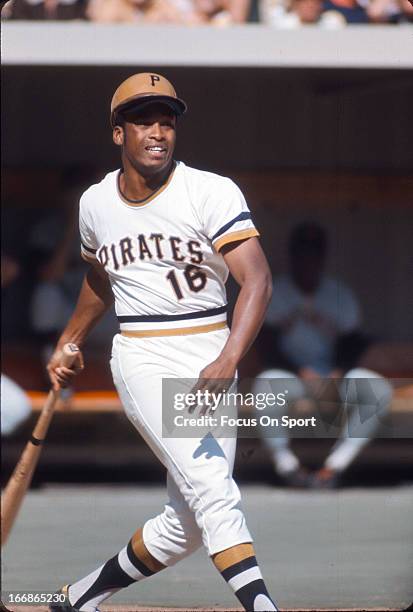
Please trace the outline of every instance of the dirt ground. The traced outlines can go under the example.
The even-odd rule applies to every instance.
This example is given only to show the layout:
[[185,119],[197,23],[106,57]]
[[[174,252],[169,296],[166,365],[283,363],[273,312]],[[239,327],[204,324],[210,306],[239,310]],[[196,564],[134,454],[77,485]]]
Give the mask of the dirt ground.
[[[316,611],[406,610],[413,600],[412,571],[413,524],[411,520],[413,504],[413,488],[410,484],[391,487],[351,488],[330,492],[287,491],[267,486],[244,486],[242,487],[244,507],[266,583],[282,611],[312,610]],[[28,493],[12,533],[2,552],[2,599],[7,605],[13,595],[28,593],[54,593],[59,586],[88,573],[104,560],[112,557],[128,540],[135,527],[157,513],[166,500],[165,488],[156,486],[48,486]],[[201,547],[197,552],[150,580],[144,580],[116,594],[102,608],[102,612],[208,611],[235,612],[239,606],[231,590],[217,572]],[[15,612],[46,612],[46,606],[6,605]]]

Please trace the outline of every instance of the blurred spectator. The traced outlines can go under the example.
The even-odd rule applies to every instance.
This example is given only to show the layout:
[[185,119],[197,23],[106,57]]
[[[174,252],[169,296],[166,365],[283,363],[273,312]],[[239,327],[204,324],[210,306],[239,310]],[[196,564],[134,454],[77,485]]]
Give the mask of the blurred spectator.
[[371,23],[389,23],[391,24],[406,23],[413,21],[413,7],[408,0],[368,0],[366,7],[366,12]]
[[26,19],[30,20],[53,19],[69,20],[86,18],[94,22],[103,23],[135,23],[139,22],[154,23],[170,23],[186,25],[209,24],[220,26],[249,22],[260,22],[284,29],[295,29],[304,25],[315,24],[324,28],[335,28],[344,26],[348,23],[409,23],[413,21],[413,3],[408,0],[9,0],[2,8],[2,19]]
[[[258,340],[268,367],[254,380],[253,393],[282,393],[288,390],[288,402],[292,406],[304,398],[320,399],[317,390],[336,392],[335,381],[330,386],[322,379],[337,379],[340,400],[347,413],[347,426],[342,428],[340,436],[320,471],[311,476],[300,466],[300,462],[290,447],[287,428],[280,427],[276,437],[262,439],[269,450],[275,471],[289,485],[332,487],[374,435],[380,422],[378,418],[386,414],[392,397],[392,387],[382,376],[366,368],[356,367],[368,343],[360,330],[361,321],[359,304],[351,289],[339,280],[325,275],[324,267],[327,250],[327,238],[321,227],[311,223],[298,225],[292,232],[289,244],[290,272],[275,279],[273,297],[268,310],[266,322]],[[282,419],[284,408],[266,406],[266,414]]]
[[143,20],[145,13],[153,4],[153,0],[90,0],[87,9],[87,17],[92,21],[100,23],[133,22],[138,22]]
[[323,0],[294,0],[284,3],[279,0],[276,2],[266,2],[262,6],[263,21],[278,28],[287,29],[296,29],[305,25],[310,25],[315,24],[321,27],[331,29],[338,27],[342,27],[345,23],[339,13],[335,14],[331,12],[323,13]]
[[225,25],[229,23],[238,23],[246,21],[250,7],[250,0],[90,0],[86,15],[91,21],[104,23],[115,22],[127,22],[168,23],[191,25],[209,23],[216,25]]
[[366,7],[366,11],[370,22],[375,23],[382,23],[393,22],[398,16],[400,12],[400,9],[398,0],[370,0]]
[[[60,171],[41,173],[28,169],[8,173],[4,172],[3,200],[1,232],[2,236],[2,279],[10,279],[2,285],[2,340],[13,344],[17,341],[34,343],[42,349],[46,358],[48,348],[66,322],[74,307],[87,265],[80,256],[80,244],[77,225],[77,204],[84,189],[91,184],[98,175],[94,169],[82,166],[73,166]],[[107,341],[108,336],[116,332],[116,321],[111,310],[91,333],[91,347],[98,347]]]
[[215,25],[225,25],[233,23],[245,23],[249,18],[251,11],[251,5],[250,0],[194,0],[195,8],[205,22],[209,22]]
[[30,315],[32,327],[41,344],[53,343],[56,335],[63,327],[70,315],[72,307],[76,299],[76,293],[79,289],[84,270],[84,264],[78,260],[79,242],[77,235],[76,206],[76,198],[72,202],[64,192],[59,207],[51,211],[34,225],[31,232],[30,245],[34,256],[37,262],[36,269],[37,284],[34,288],[31,304]]
[[31,413],[31,408],[30,401],[23,389],[8,377],[1,373],[1,400],[2,404],[1,411],[1,436],[8,436],[15,432],[22,423],[28,418]]
[[[32,208],[23,208],[19,207],[20,200],[7,190],[7,180],[4,171],[3,180],[3,186],[1,235],[2,249],[1,264],[2,288],[1,295],[2,303],[1,324],[3,341],[12,341],[26,337],[29,333],[28,309],[27,305],[33,286],[33,276],[30,268],[31,262],[29,243],[30,230],[34,222],[36,211]],[[22,180],[26,178],[23,171]]]
[[299,24],[300,25],[312,24],[317,23],[320,19],[322,11],[322,4],[321,0],[292,0],[291,5],[290,11],[290,15],[294,17]]
[[[33,256],[37,262],[36,267],[37,282],[34,288],[30,308],[30,316],[32,328],[43,350],[43,356],[46,361],[49,353],[54,344],[57,336],[66,323],[74,308],[87,265],[80,257],[80,243],[77,224],[77,203],[82,192],[94,180],[96,173],[91,169],[80,166],[69,168],[63,172],[60,185],[59,206],[52,210],[32,228],[29,241],[32,249]],[[116,332],[115,320],[111,311],[91,335],[91,343],[100,344]]]
[[366,10],[355,0],[324,0],[323,9],[323,15],[324,19],[335,20],[343,25],[352,24],[367,24],[369,20]]
[[[30,401],[21,387],[20,387],[8,377],[1,373],[1,436],[11,435],[26,419],[30,415],[31,411]],[[20,273],[20,265],[12,258],[2,254],[1,259],[1,283],[2,289],[14,282]]]
[[11,16],[11,11],[13,3],[13,0],[8,0],[1,8],[1,19],[9,19]]
[[86,0],[13,0],[6,9],[9,15],[5,14],[11,19],[30,20],[66,20],[85,19]]
[[398,0],[399,7],[400,11],[396,19],[397,23],[413,23],[413,0]]

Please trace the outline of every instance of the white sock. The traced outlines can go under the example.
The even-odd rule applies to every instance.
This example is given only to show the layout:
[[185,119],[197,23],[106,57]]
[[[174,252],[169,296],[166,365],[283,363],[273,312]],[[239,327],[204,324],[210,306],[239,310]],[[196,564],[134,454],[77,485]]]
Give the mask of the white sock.
[[69,588],[68,595],[70,604],[77,608],[82,612],[97,612],[99,604],[119,590],[154,574],[154,572],[147,568],[134,553],[131,542],[129,542],[128,546],[122,549],[119,554],[114,557],[96,570],[73,584]]
[[282,448],[274,452],[273,459],[276,471],[279,475],[284,476],[290,474],[296,470],[300,467],[299,461],[292,451],[288,448]]

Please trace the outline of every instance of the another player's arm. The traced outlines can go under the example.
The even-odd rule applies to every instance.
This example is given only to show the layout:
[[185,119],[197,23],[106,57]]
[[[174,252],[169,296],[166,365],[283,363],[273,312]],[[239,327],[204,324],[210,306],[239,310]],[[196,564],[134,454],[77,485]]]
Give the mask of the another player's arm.
[[47,366],[48,373],[54,389],[60,388],[68,383],[71,377],[83,369],[83,358],[81,352],[74,367],[70,369],[59,366],[61,358],[61,350],[64,344],[68,342],[76,344],[81,349],[88,334],[91,330],[113,303],[113,295],[107,275],[100,263],[92,263],[88,271],[85,275],[76,306],[72,316],[69,321],[58,342],[54,353]]
[[226,245],[222,250],[223,255],[230,271],[240,288],[234,311],[230,335],[221,353],[217,359],[202,370],[199,377],[205,381],[205,387],[212,388],[213,384],[206,382],[212,379],[233,379],[239,362],[249,349],[261,328],[272,292],[272,276],[265,256],[257,238],[253,237],[246,240]]

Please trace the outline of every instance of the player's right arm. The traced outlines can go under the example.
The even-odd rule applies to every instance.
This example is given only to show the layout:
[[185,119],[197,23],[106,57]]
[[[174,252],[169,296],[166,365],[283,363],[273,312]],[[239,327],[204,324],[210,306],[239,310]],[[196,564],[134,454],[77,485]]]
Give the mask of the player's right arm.
[[85,275],[77,303],[74,312],[60,338],[53,354],[47,366],[47,370],[53,387],[56,390],[67,385],[73,376],[83,369],[83,357],[81,352],[72,369],[61,367],[62,348],[65,343],[74,343],[81,349],[88,334],[91,330],[113,303],[113,296],[108,277],[101,265],[97,261],[92,263],[88,271]]

